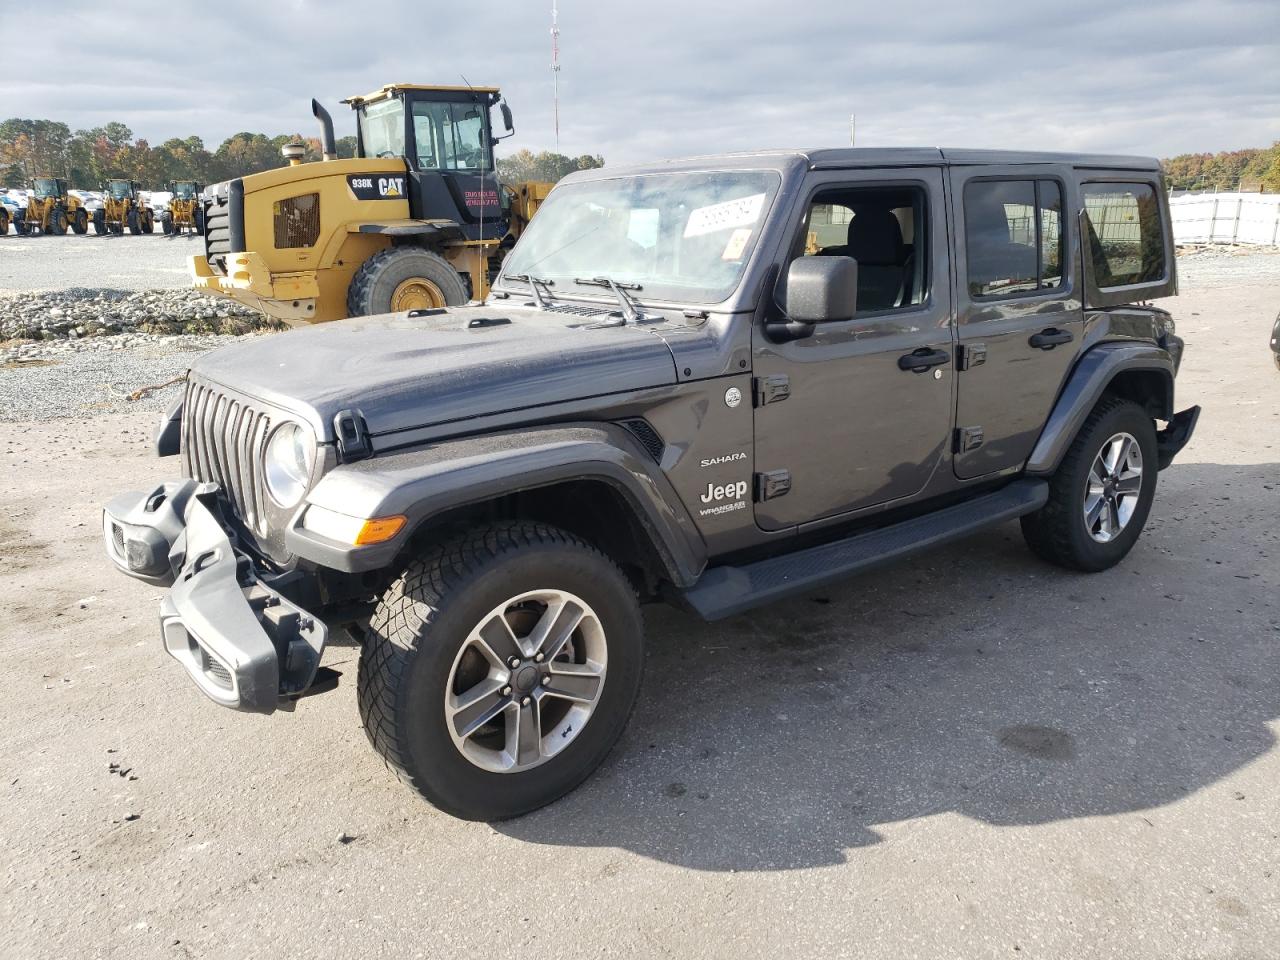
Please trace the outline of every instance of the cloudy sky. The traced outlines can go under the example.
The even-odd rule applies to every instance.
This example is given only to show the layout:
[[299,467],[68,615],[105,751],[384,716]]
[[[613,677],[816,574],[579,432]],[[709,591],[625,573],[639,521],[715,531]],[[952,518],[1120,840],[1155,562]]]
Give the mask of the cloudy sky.
[[[1275,0],[1075,0],[1050,4],[996,0],[816,0],[791,4],[770,0],[560,0],[560,153],[602,153],[610,163],[754,147],[848,145],[850,114],[856,114],[860,146],[925,145],[1082,149],[1159,155],[1264,146],[1280,138],[1280,3]],[[504,148],[553,149],[549,0],[432,3],[425,0],[332,3],[321,0],[227,0],[199,5],[170,0],[67,0],[53,4],[67,52],[52,68],[0,70],[0,116],[60,119],[78,129],[118,119],[152,142],[197,133],[212,147],[237,130],[313,133],[308,101],[313,94],[331,107],[340,136],[354,131],[351,115],[337,100],[393,82],[500,84],[516,115],[517,134]],[[33,0],[0,0],[8,25],[20,31]]]

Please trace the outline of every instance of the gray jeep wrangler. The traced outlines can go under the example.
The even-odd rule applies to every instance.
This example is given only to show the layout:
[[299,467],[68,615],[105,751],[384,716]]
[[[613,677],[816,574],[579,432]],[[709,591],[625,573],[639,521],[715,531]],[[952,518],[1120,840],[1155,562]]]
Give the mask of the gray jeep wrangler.
[[1133,547],[1151,508],[1158,474],[1190,438],[1199,408],[1174,412],[1174,381],[1183,347],[1168,313],[1144,302],[1177,292],[1170,221],[1157,162],[1126,157],[912,149],[833,149],[726,156],[574,174],[558,185],[505,261],[488,304],[341,320],[224,348],[201,358],[156,438],[160,455],[179,455],[183,478],[111,500],[103,512],[106,553],[123,573],[169,589],[160,609],[162,643],[206,696],[226,707],[269,714],[337,684],[337,674],[319,664],[331,629],[359,638],[358,705],[370,741],[399,776],[445,812],[475,820],[516,816],[560,797],[590,775],[620,735],[638,694],[644,657],[640,601],[665,600],[710,620],[740,613],[1015,518],[1038,556],[1075,571],[1110,569]]

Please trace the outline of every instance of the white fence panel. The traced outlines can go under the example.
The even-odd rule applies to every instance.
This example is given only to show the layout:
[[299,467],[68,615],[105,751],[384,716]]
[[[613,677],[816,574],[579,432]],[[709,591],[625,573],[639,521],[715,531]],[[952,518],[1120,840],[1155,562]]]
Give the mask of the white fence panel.
[[1269,245],[1280,245],[1280,194],[1219,193],[1215,194],[1186,194],[1169,199],[1175,241],[1179,244],[1206,243],[1231,243]]

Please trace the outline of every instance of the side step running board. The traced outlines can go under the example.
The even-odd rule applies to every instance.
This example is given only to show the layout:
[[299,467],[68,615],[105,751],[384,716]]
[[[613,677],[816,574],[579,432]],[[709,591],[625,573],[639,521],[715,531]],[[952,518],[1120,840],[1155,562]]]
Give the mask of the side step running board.
[[911,554],[961,538],[988,527],[1033,512],[1045,504],[1048,498],[1048,481],[1022,478],[995,492],[886,527],[875,529],[844,539],[738,567],[726,566],[710,568],[680,599],[705,620],[717,620],[785,597],[817,589],[855,574],[902,558]]

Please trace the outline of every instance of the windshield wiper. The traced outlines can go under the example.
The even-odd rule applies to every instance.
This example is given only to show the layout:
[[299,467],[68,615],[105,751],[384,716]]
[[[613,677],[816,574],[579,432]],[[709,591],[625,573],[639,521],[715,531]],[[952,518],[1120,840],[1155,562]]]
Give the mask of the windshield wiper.
[[503,278],[518,281],[524,281],[528,283],[537,308],[542,311],[547,309],[546,303],[537,286],[541,285],[548,288],[553,285],[554,281],[527,274],[506,274]]
[[611,290],[620,304],[624,321],[628,323],[638,322],[645,319],[637,308],[635,301],[624,291],[629,290],[642,290],[640,284],[619,283],[607,277],[598,276],[593,278],[575,278],[574,283],[581,285],[606,287]]

